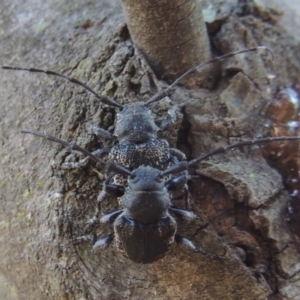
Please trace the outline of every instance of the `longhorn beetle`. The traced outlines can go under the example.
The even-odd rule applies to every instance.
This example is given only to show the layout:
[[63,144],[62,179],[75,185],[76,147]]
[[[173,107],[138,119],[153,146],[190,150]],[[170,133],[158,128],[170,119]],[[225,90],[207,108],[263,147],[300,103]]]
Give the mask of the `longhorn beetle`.
[[[115,123],[115,129],[113,134],[101,128],[92,128],[98,137],[106,139],[117,139],[118,143],[109,151],[109,160],[114,161],[130,169],[131,170],[141,165],[148,165],[160,169],[164,169],[172,162],[185,159],[185,154],[175,148],[170,148],[167,141],[158,139],[157,132],[162,129],[155,124],[149,105],[171,95],[173,88],[187,76],[209,64],[243,53],[257,51],[263,49],[272,52],[267,48],[262,46],[260,47],[252,48],[226,54],[212,59],[188,70],[164,90],[160,91],[144,103],[138,102],[121,105],[114,100],[105,96],[97,94],[94,90],[78,80],[53,71],[30,68],[26,68],[6,66],[0,66],[1,69],[35,72],[60,77],[82,87],[91,93],[103,103],[120,109]],[[171,118],[165,122],[164,127],[171,123]],[[102,153],[106,151],[102,149],[99,151],[95,151],[94,154]]]
[[63,145],[71,151],[75,150],[83,153],[102,165],[106,165],[107,169],[115,174],[120,174],[128,176],[128,185],[126,189],[122,186],[108,183],[112,177],[110,175],[104,183],[107,192],[112,195],[122,196],[121,209],[105,215],[99,220],[103,223],[113,224],[114,232],[98,240],[97,239],[84,236],[78,239],[78,241],[92,239],[93,243],[93,249],[100,249],[108,247],[115,238],[117,248],[124,256],[136,263],[151,263],[165,256],[171,246],[175,242],[182,245],[195,252],[199,253],[211,259],[216,259],[225,262],[222,258],[197,247],[189,240],[183,237],[177,233],[177,224],[172,214],[176,217],[188,220],[192,220],[197,217],[194,213],[180,209],[172,205],[171,200],[169,195],[169,191],[180,187],[186,183],[189,176],[185,173],[166,181],[166,176],[170,174],[174,175],[195,166],[202,161],[214,155],[224,153],[232,149],[248,145],[262,144],[268,142],[292,140],[300,140],[300,137],[284,137],[264,138],[242,142],[218,148],[188,162],[184,161],[178,163],[162,171],[150,166],[140,166],[132,171],[114,162],[110,162],[106,163],[101,159],[90,152],[74,143],[70,143],[59,138],[36,131],[30,130],[22,130],[22,132],[32,134]]
[[[143,165],[147,165],[164,171],[170,165],[186,159],[185,154],[176,148],[170,148],[168,142],[157,137],[157,132],[164,129],[172,122],[171,118],[167,119],[163,127],[158,127],[155,123],[149,105],[162,99],[172,94],[172,89],[190,74],[205,67],[206,65],[220,61],[239,54],[257,51],[262,49],[273,52],[264,46],[228,53],[220,57],[216,57],[210,60],[190,69],[173,82],[170,86],[154,95],[146,103],[138,102],[122,105],[110,98],[99,94],[85,84],[74,78],[66,76],[62,74],[48,70],[44,70],[32,68],[28,68],[5,66],[0,66],[1,69],[35,72],[60,77],[82,87],[91,93],[103,103],[119,109],[115,124],[115,129],[113,134],[101,128],[92,128],[98,137],[105,139],[117,139],[118,143],[114,145],[111,149],[100,149],[93,152],[93,154],[98,156],[108,151],[108,159],[117,163],[131,170]],[[103,190],[99,193],[98,200],[97,211],[96,215],[90,222],[95,222],[97,218],[99,209],[99,205],[106,195],[106,186],[104,185]],[[111,174],[116,183],[120,183],[120,176],[115,177]]]
[[[167,96],[171,96],[174,87],[190,74],[208,65],[228,58],[239,54],[261,50],[269,51],[273,55],[271,50],[263,46],[228,53],[222,56],[214,58],[190,69],[183,74],[165,89],[152,96],[147,102],[137,102],[121,105],[112,99],[97,93],[91,88],[77,79],[52,71],[32,68],[28,68],[5,66],[0,66],[1,69],[43,73],[62,78],[82,87],[91,93],[103,103],[115,107],[119,109],[115,124],[115,129],[113,134],[108,131],[101,128],[92,127],[97,136],[106,139],[114,139],[119,142],[110,149],[98,149],[92,153],[98,156],[108,152],[108,159],[117,163],[131,170],[135,169],[143,165],[151,166],[162,171],[172,164],[177,164],[178,162],[186,159],[185,154],[176,148],[170,148],[169,144],[166,140],[158,139],[157,132],[168,126],[172,121],[169,117],[161,128],[155,124],[149,104],[160,101]],[[100,209],[99,208],[101,202],[107,193],[105,184],[97,199],[97,204],[95,216],[89,221],[90,225],[97,221]],[[120,176],[113,176],[116,174],[112,173],[107,177],[113,177],[116,183],[121,183]],[[80,162],[72,165],[80,166]]]
[[[229,146],[224,148],[219,148],[200,157],[186,164],[186,167],[180,169],[181,164],[179,160],[185,161],[185,155],[176,149],[170,148],[166,141],[157,139],[157,132],[160,128],[155,124],[148,105],[158,101],[171,94],[172,88],[176,85],[184,78],[193,72],[206,65],[238,54],[263,49],[270,50],[265,47],[256,47],[226,54],[199,65],[189,70],[172,83],[168,88],[158,93],[152,97],[145,103],[135,103],[122,106],[115,101],[105,96],[101,96],[84,84],[73,78],[51,71],[47,70],[20,68],[5,66],[1,66],[2,69],[20,70],[43,73],[60,77],[83,87],[93,94],[104,103],[119,108],[120,112],[117,117],[116,126],[114,134],[102,129],[98,129],[98,134],[104,138],[118,139],[119,143],[112,148],[109,153],[109,160],[113,166],[123,166],[127,172],[120,172],[118,167],[109,167],[111,172],[103,186],[102,196],[107,193],[117,196],[122,196],[127,199],[132,194],[136,196],[138,194],[129,192],[136,187],[132,184],[129,177],[128,182],[131,186],[126,189],[121,185],[112,185],[108,182],[117,174],[130,175],[136,171],[139,175],[139,179],[143,184],[149,177],[155,179],[157,177],[184,171],[190,166],[194,166],[199,162],[215,154],[221,153],[227,150],[245,145],[262,143],[270,141],[295,140],[300,139],[297,137],[287,137],[269,138],[247,141]],[[116,240],[119,248],[123,250],[133,261],[140,262],[149,262],[157,260],[165,254],[174,240],[187,246],[192,249],[196,250],[195,246],[189,241],[176,234],[176,226],[169,243],[162,248],[159,253],[154,254],[147,248],[152,254],[152,258],[138,258],[133,254],[128,253],[129,249],[124,248],[120,243],[132,242],[136,239],[127,240],[126,236],[120,237],[115,229]],[[169,211],[174,213],[174,207],[171,207],[171,202],[168,192],[181,186],[187,181],[188,176],[185,171],[184,173],[169,180],[163,179],[163,184],[158,191],[163,193],[163,198],[167,198],[164,210],[158,210],[160,215],[167,215]],[[24,131],[22,132],[38,135],[43,137],[60,143],[72,149],[80,151],[97,161],[105,162],[97,156],[98,151],[91,153],[75,144],[71,144],[62,140],[33,131]],[[124,203],[123,209],[118,213],[112,213],[112,218],[108,218],[103,217],[102,220],[116,224],[119,215],[130,220],[130,210],[132,206],[126,207]],[[109,238],[105,238],[96,242],[95,247],[107,246],[113,239],[113,234]],[[138,218],[136,223],[138,228],[143,222],[144,218]],[[156,232],[160,231],[159,222],[153,221],[156,226]],[[154,197],[154,202],[161,202],[161,197]],[[144,151],[139,151],[144,147],[150,149],[149,153]],[[173,167],[167,168],[171,163],[176,171],[167,171]],[[143,153],[138,161],[135,156],[141,152]],[[148,192],[142,188],[140,191],[143,196]],[[143,229],[139,229],[138,234],[146,233]],[[135,198],[131,196],[130,200],[135,205]],[[182,209],[180,214],[177,210],[177,216],[184,214]],[[137,197],[138,202],[143,202],[141,197]],[[161,243],[163,238],[158,236],[153,239],[158,238]],[[141,250],[141,245],[135,249]],[[130,227],[127,232],[125,228],[125,233],[130,231]],[[146,244],[150,240],[145,240]],[[162,172],[162,175],[156,172]],[[198,250],[202,253],[204,250]],[[145,164],[148,168],[143,167]]]

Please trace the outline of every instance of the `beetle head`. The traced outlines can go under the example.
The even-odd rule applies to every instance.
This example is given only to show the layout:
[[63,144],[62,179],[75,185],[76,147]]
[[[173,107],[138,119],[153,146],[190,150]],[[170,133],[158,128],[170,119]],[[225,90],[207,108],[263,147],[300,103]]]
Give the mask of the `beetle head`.
[[129,188],[133,191],[140,192],[162,191],[164,187],[165,183],[165,181],[159,170],[151,167],[149,166],[142,166],[132,171],[130,176],[128,178],[128,184]]

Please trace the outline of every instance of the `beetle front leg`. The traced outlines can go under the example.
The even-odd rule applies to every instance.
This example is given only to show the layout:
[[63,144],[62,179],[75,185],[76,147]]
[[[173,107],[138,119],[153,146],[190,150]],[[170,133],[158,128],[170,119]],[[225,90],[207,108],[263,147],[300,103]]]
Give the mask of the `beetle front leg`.
[[[165,185],[168,191],[172,193],[172,197],[173,196],[175,195],[171,192],[180,191],[180,194],[178,198],[182,199],[183,197],[185,205],[185,209],[188,209],[188,187],[187,183],[189,179],[190,181],[191,176],[187,174],[187,171],[184,171],[184,174],[180,175],[181,176],[174,177],[167,181],[167,182]],[[175,198],[171,199],[174,200]]]
[[101,204],[107,195],[116,198],[123,196],[125,191],[125,188],[119,185],[111,184],[109,184],[110,180],[115,176],[115,172],[111,172],[107,177],[104,183],[103,182],[103,187],[97,198],[97,202],[95,215],[87,222],[89,227],[99,222],[99,218],[101,211]]
[[88,124],[87,129],[90,134],[97,135],[95,136],[99,139],[104,139],[109,140],[116,139],[116,137],[110,132],[93,124]]
[[103,187],[101,191],[98,196],[97,201],[97,206],[98,210],[101,203],[105,198],[108,195],[115,198],[121,197],[123,196],[125,192],[125,188],[119,185],[109,183],[112,178],[117,174],[113,172],[110,172],[107,177],[103,184]]
[[182,174],[182,175],[172,178],[166,182],[168,183],[164,184],[168,191],[183,190],[185,187],[189,177],[190,176],[186,174]]
[[177,113],[183,105],[179,105],[175,104],[176,105],[172,105],[172,106],[168,111],[168,117],[159,125],[160,131],[164,131],[166,129],[172,124],[174,124],[177,120],[178,122],[178,115]]

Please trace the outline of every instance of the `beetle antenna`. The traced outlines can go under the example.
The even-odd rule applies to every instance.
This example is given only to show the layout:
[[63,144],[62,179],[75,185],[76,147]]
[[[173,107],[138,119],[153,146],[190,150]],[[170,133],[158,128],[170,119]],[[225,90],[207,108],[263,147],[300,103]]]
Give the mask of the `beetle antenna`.
[[60,77],[70,82],[80,86],[91,93],[103,103],[112,106],[120,108],[122,108],[122,105],[121,105],[114,100],[108,97],[100,95],[97,93],[91,88],[82,82],[74,78],[49,70],[45,70],[33,68],[11,67],[13,66],[0,66],[1,69],[10,70],[14,70],[31,72],[40,73],[44,73],[48,75],[52,75],[58,77]]
[[286,136],[282,137],[272,137],[257,139],[245,141],[226,146],[217,148],[218,149],[213,150],[210,152],[200,156],[197,158],[193,160],[192,160],[188,163],[188,167],[195,166],[200,162],[205,160],[212,156],[216,155],[217,154],[222,154],[232,149],[241,147],[243,146],[260,144],[264,143],[281,141],[300,140],[300,137],[290,136]]
[[145,104],[146,106],[152,103],[159,101],[170,94],[171,90],[181,81],[193,72],[201,70],[204,66],[220,61],[221,61],[239,54],[256,51],[263,50],[269,51],[272,55],[272,60],[274,57],[274,55],[272,51],[268,48],[264,46],[260,46],[258,47],[250,48],[228,53],[222,56],[217,57],[213,58],[194,67],[190,69],[183,74],[164,90],[161,91],[156,94],[149,99]]
[[69,149],[70,152],[74,151],[72,150],[78,151],[90,157],[95,161],[103,165],[106,165],[106,162],[101,159],[93,154],[87,150],[72,142],[70,143],[66,141],[59,138],[55,137],[51,135],[45,134],[38,131],[32,130],[21,130],[22,133],[26,133],[31,134],[36,136],[41,137],[50,141],[58,143],[64,146]]

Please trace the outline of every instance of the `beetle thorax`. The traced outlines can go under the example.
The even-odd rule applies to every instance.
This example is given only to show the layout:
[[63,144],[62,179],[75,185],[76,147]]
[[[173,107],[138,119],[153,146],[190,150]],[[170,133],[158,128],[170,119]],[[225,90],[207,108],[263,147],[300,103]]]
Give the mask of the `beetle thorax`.
[[151,110],[142,103],[138,102],[124,105],[123,109],[117,115],[117,120],[115,129],[114,134],[118,139],[120,144],[129,143],[140,143],[148,141],[157,138],[157,132],[159,128],[155,123],[152,116]]
[[164,186],[166,181],[160,176],[161,172],[158,170],[149,166],[142,166],[133,171],[132,174],[128,180],[128,187],[125,194],[122,199],[122,205],[126,211],[127,216],[132,219],[143,224],[147,224],[157,222],[162,218],[166,216],[168,210],[171,204],[168,192]]

